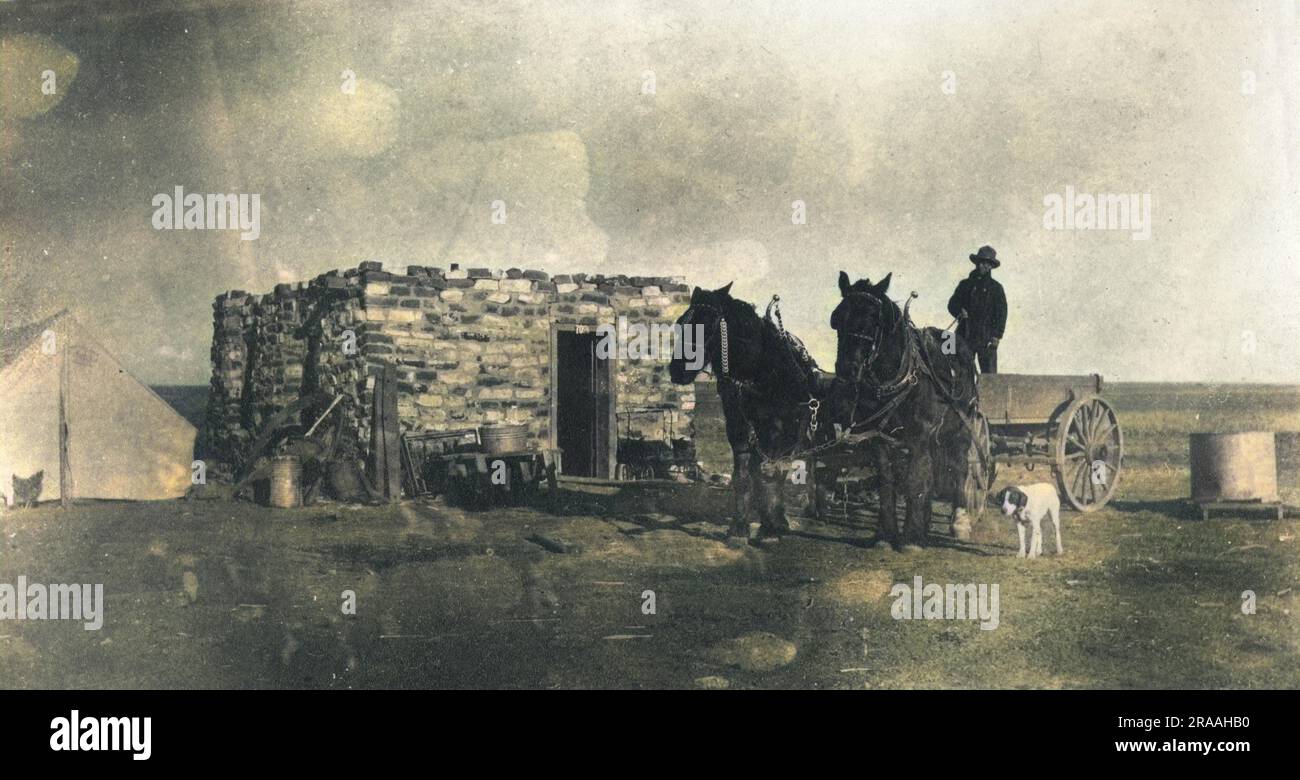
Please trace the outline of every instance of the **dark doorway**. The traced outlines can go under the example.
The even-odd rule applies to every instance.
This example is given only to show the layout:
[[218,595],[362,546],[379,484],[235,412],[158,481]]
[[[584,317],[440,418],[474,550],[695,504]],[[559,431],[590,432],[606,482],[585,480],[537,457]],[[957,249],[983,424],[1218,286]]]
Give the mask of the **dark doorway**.
[[556,334],[556,354],[553,368],[556,391],[556,443],[562,453],[562,470],[565,475],[588,477],[611,477],[609,466],[612,404],[610,360],[596,355],[597,334],[558,330]]

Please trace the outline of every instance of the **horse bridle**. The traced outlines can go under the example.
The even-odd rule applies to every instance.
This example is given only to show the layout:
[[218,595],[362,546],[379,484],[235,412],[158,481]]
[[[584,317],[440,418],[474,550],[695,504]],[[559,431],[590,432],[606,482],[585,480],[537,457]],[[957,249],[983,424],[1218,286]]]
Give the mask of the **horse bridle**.
[[844,330],[839,331],[844,335],[868,342],[871,346],[865,359],[860,360],[855,372],[855,382],[860,382],[863,374],[874,362],[879,355],[879,348],[884,336],[893,334],[902,322],[904,318],[901,313],[895,318],[888,333],[884,333],[884,316],[885,306],[883,301],[873,294],[863,291],[847,293],[844,298],[862,298],[876,306],[877,310],[883,315],[877,318],[875,333],[869,337],[865,334]]
[[[721,309],[710,304],[702,303],[692,303],[683,314],[682,319],[691,325],[698,324],[691,321],[689,316],[697,309],[702,309],[710,311],[717,315],[715,324],[719,332],[719,337],[724,340],[721,361],[723,365],[716,368],[724,374],[728,374],[727,368],[728,358],[725,341],[727,327],[725,323],[726,314]],[[706,358],[710,353],[710,345],[709,334],[706,330],[703,347]],[[682,338],[686,337],[682,333]]]
[[[896,377],[891,381],[873,386],[873,393],[877,401],[885,401],[884,405],[865,420],[858,422],[856,417],[863,387],[863,378],[880,354],[879,350],[884,336],[891,335],[908,320],[906,314],[901,311],[894,319],[887,334],[884,329],[884,316],[877,318],[875,333],[871,336],[851,331],[837,329],[843,335],[869,342],[871,346],[866,357],[859,361],[855,369],[853,382],[855,391],[848,430],[853,431],[856,427],[872,423],[891,413],[901,402],[906,394],[902,392],[918,382],[914,344],[909,332],[905,332],[907,339]],[[858,291],[845,294],[845,298],[863,298],[875,305],[882,314],[885,310],[885,302],[872,293]]]

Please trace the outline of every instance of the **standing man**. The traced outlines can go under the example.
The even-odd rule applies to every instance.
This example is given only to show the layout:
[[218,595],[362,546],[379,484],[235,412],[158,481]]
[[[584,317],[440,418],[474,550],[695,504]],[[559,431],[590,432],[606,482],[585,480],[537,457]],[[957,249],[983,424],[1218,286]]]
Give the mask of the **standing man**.
[[958,320],[957,335],[968,343],[977,356],[981,373],[997,374],[997,350],[1005,328],[1007,313],[1007,305],[1003,288],[991,275],[992,270],[1001,265],[992,246],[984,246],[968,257],[977,267],[959,283],[948,304],[949,313]]

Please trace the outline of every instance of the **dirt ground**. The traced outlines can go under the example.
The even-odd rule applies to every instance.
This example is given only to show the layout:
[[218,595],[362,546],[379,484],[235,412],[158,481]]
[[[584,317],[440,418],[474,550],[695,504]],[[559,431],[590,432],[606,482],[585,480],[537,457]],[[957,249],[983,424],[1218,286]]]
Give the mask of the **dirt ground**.
[[[954,542],[936,521],[930,549],[912,554],[870,549],[873,515],[869,510],[827,525],[803,521],[798,532],[769,547],[735,550],[722,543],[730,492],[719,488],[631,489],[612,495],[564,491],[557,505],[470,512],[425,499],[388,507],[321,506],[279,511],[241,502],[83,503],[65,511],[53,504],[0,515],[0,582],[103,583],[107,610],[102,630],[87,631],[76,621],[0,621],[0,687],[103,688],[639,688],[1176,688],[1300,686],[1300,545],[1295,518],[1276,523],[1263,513],[1201,520],[1183,504],[1188,474],[1169,441],[1197,422],[1133,407],[1132,456],[1118,498],[1102,512],[1064,516],[1065,556],[1018,560],[1011,526],[987,512],[971,544]],[[971,620],[895,620],[890,589],[917,576],[926,583],[999,585],[999,626],[987,631]],[[1044,478],[1001,470],[998,483]],[[356,593],[356,614],[343,614],[344,590]],[[1243,591],[1255,593],[1255,614],[1243,614]],[[1284,492],[1294,504],[1300,497],[1292,481]],[[938,504],[935,520],[946,522],[947,507]]]

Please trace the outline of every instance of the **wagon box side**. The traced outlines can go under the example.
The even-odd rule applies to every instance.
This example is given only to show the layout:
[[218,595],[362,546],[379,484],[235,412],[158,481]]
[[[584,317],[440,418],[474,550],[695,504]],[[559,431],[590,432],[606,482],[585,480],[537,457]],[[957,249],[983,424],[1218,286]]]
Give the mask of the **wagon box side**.
[[979,380],[980,409],[991,425],[1008,424],[1042,424],[1048,422],[1067,405],[1071,399],[1100,393],[1102,389],[1102,378],[1099,374],[1085,375],[1053,375],[981,374]]
[[991,452],[995,460],[1013,464],[1038,464],[1050,466],[1056,479],[1062,498],[1078,511],[1091,512],[1103,507],[1116,492],[1122,468],[1123,434],[1115,411],[1101,395],[1102,379],[1100,375],[1072,376],[1017,375],[993,374],[980,377],[980,409],[989,424]]

